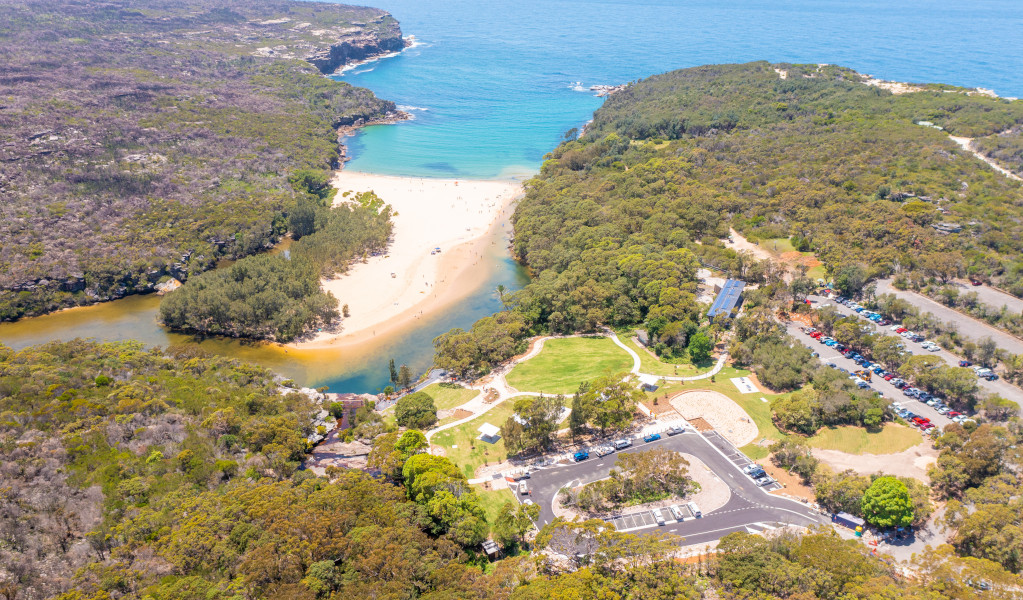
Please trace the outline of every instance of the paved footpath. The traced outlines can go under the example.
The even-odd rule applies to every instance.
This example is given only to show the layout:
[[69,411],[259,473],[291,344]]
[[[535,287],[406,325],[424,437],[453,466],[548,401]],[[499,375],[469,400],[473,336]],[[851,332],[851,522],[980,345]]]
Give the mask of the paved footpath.
[[714,367],[708,371],[699,375],[686,377],[676,376],[663,376],[659,375],[642,373],[640,370],[641,366],[641,360],[638,354],[619,339],[616,334],[612,332],[608,332],[608,337],[617,345],[627,352],[633,358],[633,366],[630,373],[638,375],[646,375],[659,378],[668,381],[695,381],[709,378],[721,371],[728,357],[727,353],[722,353],[718,359]]

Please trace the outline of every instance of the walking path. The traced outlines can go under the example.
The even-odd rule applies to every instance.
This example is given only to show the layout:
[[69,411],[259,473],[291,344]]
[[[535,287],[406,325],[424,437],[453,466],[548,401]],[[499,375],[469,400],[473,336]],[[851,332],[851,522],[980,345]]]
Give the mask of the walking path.
[[686,377],[680,376],[666,376],[642,373],[640,370],[641,366],[641,360],[639,356],[636,352],[620,341],[616,334],[612,332],[607,332],[614,343],[626,351],[633,358],[633,366],[630,372],[637,375],[644,375],[654,377],[668,381],[695,381],[709,378],[721,371],[728,357],[727,353],[722,353],[712,369],[699,375]]
[[[428,443],[436,433],[457,427],[476,419],[506,401],[514,398],[526,396],[539,397],[541,393],[520,391],[506,383],[506,376],[516,365],[540,354],[547,340],[572,336],[543,336],[533,340],[527,352],[510,360],[496,369],[493,373],[476,385],[466,387],[482,392],[474,398],[456,409],[471,412],[469,416],[437,427],[426,432],[426,436]],[[667,381],[695,381],[709,378],[721,371],[728,357],[727,353],[723,353],[712,369],[699,375],[689,377],[649,375]],[[633,365],[630,373],[636,375],[648,375],[640,371],[641,360],[638,354],[622,342],[615,333],[608,330],[606,334],[615,344],[625,350],[633,358]],[[497,393],[497,398],[491,402],[486,402],[488,389]],[[646,408],[640,405],[641,410]]]
[[953,136],[949,135],[951,140],[990,166],[996,171],[1009,178],[1016,181],[1023,181],[1023,178],[1015,174],[996,163],[995,161],[975,150],[972,145],[973,139],[971,138]]

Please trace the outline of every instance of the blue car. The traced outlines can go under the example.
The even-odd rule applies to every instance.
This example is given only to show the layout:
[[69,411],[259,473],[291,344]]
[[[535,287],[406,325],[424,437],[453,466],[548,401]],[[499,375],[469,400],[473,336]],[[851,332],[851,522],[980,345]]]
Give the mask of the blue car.
[[588,451],[579,451],[574,454],[574,461],[579,462],[588,459],[589,455]]
[[648,443],[651,442],[661,439],[661,435],[656,433],[645,436],[644,436],[643,440]]

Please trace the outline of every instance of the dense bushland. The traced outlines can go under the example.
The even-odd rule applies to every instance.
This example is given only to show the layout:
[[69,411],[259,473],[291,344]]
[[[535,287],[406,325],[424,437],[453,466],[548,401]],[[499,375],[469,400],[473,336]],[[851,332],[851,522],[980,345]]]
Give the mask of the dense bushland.
[[394,20],[380,10],[299,2],[246,3],[235,0],[214,3],[192,0],[170,4],[153,0],[69,3],[47,1],[1,3],[0,50],[4,66],[0,78],[0,251],[0,321],[150,290],[169,275],[183,279],[211,268],[220,259],[247,256],[273,245],[289,228],[289,218],[306,189],[291,182],[296,173],[311,172],[322,178],[340,160],[336,128],[395,112],[395,104],[377,99],[371,92],[323,77],[304,57],[339,41],[359,43],[358,36],[401,36]]
[[[732,227],[751,239],[791,238],[800,249],[814,251],[830,275],[851,291],[858,291],[870,277],[901,271],[983,273],[991,279],[1011,278],[1021,261],[1023,233],[1019,204],[1021,188],[948,140],[948,134],[986,136],[1023,123],[1023,103],[934,88],[900,96],[862,83],[862,77],[846,68],[761,63],[718,65],[676,71],[644,79],[609,97],[581,138],[563,143],[549,154],[514,213],[515,253],[533,272],[534,280],[510,302],[524,321],[523,333],[564,332],[642,323],[681,349],[700,324],[701,312],[695,301],[695,272],[701,264],[752,282],[773,281],[778,271],[722,244]],[[960,233],[941,234],[931,226],[945,221],[964,226]],[[450,346],[440,344],[437,359],[445,359]],[[915,124],[920,120],[935,123],[946,131]],[[774,68],[788,70],[783,80]]]

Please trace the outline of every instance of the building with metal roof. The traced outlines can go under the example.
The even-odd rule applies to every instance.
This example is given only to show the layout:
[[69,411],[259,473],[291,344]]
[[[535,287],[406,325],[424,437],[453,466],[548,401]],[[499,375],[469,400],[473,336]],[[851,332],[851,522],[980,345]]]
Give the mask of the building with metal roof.
[[708,313],[708,316],[712,323],[717,316],[722,315],[726,318],[731,318],[733,310],[738,306],[741,300],[741,295],[745,286],[744,282],[740,280],[728,279],[717,295]]

